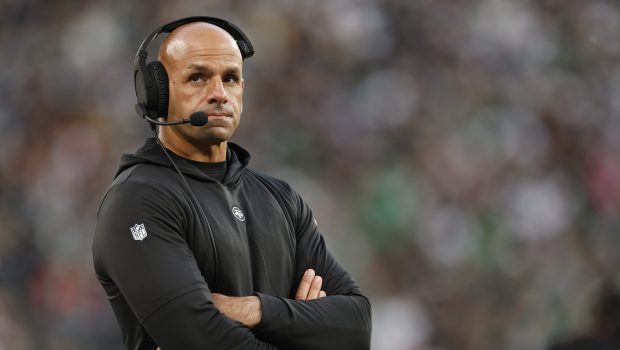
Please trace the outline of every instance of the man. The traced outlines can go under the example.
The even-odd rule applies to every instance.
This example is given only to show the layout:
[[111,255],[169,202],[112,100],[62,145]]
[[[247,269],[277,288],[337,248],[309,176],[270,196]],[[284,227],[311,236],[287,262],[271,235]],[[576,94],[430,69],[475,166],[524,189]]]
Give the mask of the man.
[[170,162],[154,140],[150,139],[133,155],[124,155],[118,172],[100,207],[93,246],[94,263],[97,275],[111,303],[121,328],[126,349],[192,350],[198,349],[368,349],[370,345],[370,304],[351,277],[328,252],[309,207],[285,182],[248,169],[249,154],[239,146],[228,141],[240,122],[244,84],[242,76],[242,58],[238,45],[227,31],[206,22],[193,22],[173,30],[160,47],[159,58],[168,75],[169,101],[167,122],[177,121],[197,111],[207,112],[209,120],[205,126],[180,125],[160,127],[159,137],[189,184],[201,209],[182,185]]

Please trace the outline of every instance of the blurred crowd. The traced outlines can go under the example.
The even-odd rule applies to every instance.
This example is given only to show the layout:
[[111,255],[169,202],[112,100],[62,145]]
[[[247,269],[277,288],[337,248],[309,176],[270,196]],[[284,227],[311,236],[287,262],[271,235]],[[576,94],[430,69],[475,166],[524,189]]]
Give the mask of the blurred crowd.
[[[245,105],[240,128],[233,139],[252,153],[251,167],[286,180],[310,203],[332,251],[361,285],[373,304],[373,350],[566,349],[572,339],[592,339],[619,349],[620,299],[620,2],[613,0],[473,0],[457,1],[401,0],[70,1],[1,0],[0,9],[0,350],[103,350],[122,348],[120,332],[92,268],[91,243],[98,205],[118,166],[120,154],[133,152],[149,134],[148,126],[135,115],[132,67],[135,51],[146,34],[163,23],[193,14],[225,17],[243,28],[255,45],[256,55],[244,63]],[[150,52],[155,58],[157,41]]]

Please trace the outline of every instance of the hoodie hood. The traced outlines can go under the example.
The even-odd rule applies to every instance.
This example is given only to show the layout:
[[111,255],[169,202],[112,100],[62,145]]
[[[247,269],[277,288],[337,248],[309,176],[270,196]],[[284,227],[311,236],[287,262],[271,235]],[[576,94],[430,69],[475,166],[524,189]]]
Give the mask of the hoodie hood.
[[[138,164],[151,164],[173,169],[174,168],[160,146],[154,138],[148,138],[143,145],[133,154],[122,154],[120,165],[116,173],[115,178],[125,170]],[[228,142],[226,162],[227,162],[227,172],[221,184],[228,186],[237,183],[241,174],[249,162],[250,154],[240,146],[231,142]],[[195,165],[196,161],[191,160],[180,156],[169,150],[167,151],[181,172],[186,176],[191,177],[204,182],[216,182],[218,181],[208,176]]]

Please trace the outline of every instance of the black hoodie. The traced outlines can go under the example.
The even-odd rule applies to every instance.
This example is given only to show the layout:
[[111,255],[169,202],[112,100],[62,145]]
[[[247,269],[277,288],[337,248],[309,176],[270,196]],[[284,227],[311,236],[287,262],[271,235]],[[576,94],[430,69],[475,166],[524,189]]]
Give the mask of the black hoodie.
[[[163,350],[226,349],[368,349],[370,345],[371,319],[370,304],[352,278],[329,253],[308,206],[286,182],[256,172],[246,167],[250,157],[244,148],[228,142],[227,172],[221,183],[207,175],[192,161],[170,153],[204,209],[205,218],[154,139],[149,139],[134,155],[123,155],[120,167],[100,206],[93,246],[94,263],[97,276],[109,299],[120,326],[126,349],[155,349],[158,345]],[[261,301],[262,321],[252,330],[220,313],[212,302],[211,291],[232,296],[257,295]],[[322,277],[327,297],[308,301],[293,300],[303,272],[311,267]]]

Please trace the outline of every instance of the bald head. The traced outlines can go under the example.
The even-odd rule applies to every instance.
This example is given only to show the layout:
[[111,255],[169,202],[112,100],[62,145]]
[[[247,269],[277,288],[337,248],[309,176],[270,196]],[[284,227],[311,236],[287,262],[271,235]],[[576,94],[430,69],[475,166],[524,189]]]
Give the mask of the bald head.
[[236,55],[241,60],[241,53],[235,40],[231,35],[222,28],[206,22],[194,22],[179,27],[169,34],[159,48],[159,60],[166,66],[171,60],[175,60],[182,57],[186,54],[196,50],[201,50],[207,54],[211,52],[214,54],[226,53]]

